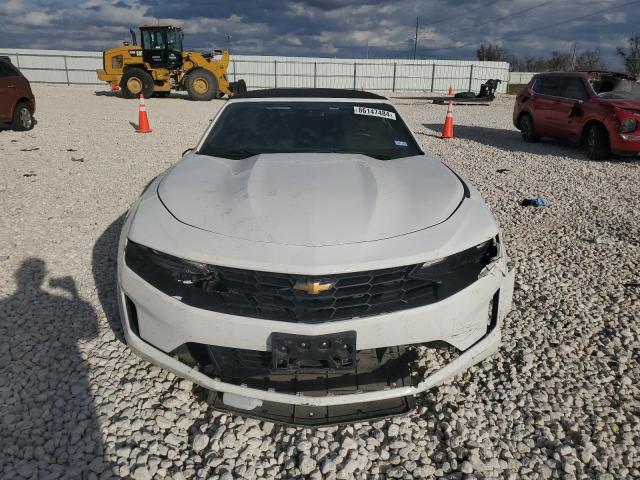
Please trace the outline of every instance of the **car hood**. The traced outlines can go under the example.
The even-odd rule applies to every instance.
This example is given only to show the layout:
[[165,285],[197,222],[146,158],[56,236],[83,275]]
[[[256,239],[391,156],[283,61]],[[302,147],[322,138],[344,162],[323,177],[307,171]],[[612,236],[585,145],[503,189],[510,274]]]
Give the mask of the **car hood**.
[[640,111],[640,100],[630,99],[601,99],[601,101],[609,105],[623,109],[635,111]]
[[218,158],[190,153],[166,174],[158,188],[159,198],[176,219],[186,224],[218,234],[251,241],[306,246],[320,246],[367,242],[408,234],[443,222],[454,212],[464,197],[464,189],[461,180],[435,157],[424,155],[384,161],[361,155],[333,154],[262,154],[241,160]]

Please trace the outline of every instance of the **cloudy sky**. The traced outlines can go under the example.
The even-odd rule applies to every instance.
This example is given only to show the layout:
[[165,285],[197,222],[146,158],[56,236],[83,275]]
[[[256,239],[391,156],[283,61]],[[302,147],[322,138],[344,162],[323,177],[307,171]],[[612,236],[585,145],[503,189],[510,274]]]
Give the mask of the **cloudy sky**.
[[231,47],[232,53],[361,58],[368,55],[373,58],[412,58],[416,16],[420,20],[417,58],[472,59],[479,44],[489,42],[498,43],[518,55],[543,55],[553,50],[571,51],[576,41],[579,49],[599,49],[610,67],[621,66],[614,51],[629,35],[640,34],[640,1],[622,0],[495,0],[489,1],[431,0],[302,0],[296,1],[266,0],[238,0],[220,1],[186,0],[0,0],[0,47],[87,50],[103,50],[129,38],[128,28],[142,23],[169,22],[182,24],[186,33],[186,46],[194,48]]

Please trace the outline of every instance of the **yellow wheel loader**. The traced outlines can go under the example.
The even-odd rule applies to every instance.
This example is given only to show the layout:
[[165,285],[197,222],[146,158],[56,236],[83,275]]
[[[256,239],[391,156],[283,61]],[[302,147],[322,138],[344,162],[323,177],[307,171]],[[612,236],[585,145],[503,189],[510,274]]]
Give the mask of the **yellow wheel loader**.
[[182,42],[184,36],[181,27],[169,25],[140,26],[141,45],[137,44],[135,32],[131,30],[132,42],[123,42],[123,45],[103,52],[103,69],[97,70],[98,78],[114,87],[120,87],[123,98],[135,98],[142,94],[148,98],[152,96],[168,96],[172,90],[186,90],[192,100],[206,100],[246,92],[245,81],[229,82],[226,75],[230,57],[228,51],[220,52],[220,58],[214,58],[213,54],[209,54],[191,51],[183,51]]

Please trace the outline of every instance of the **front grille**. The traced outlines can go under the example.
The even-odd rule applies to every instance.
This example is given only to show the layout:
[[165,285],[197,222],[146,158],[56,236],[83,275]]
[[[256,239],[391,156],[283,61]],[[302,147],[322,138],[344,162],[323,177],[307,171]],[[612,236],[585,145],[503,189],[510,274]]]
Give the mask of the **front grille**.
[[[446,258],[429,266],[419,264],[376,270],[313,277],[239,269],[201,264],[186,261],[129,241],[127,245],[125,261],[132,270],[157,288],[191,306],[232,315],[290,322],[316,323],[370,316],[424,306],[441,300],[463,289],[478,279],[478,274],[497,255],[495,243],[490,241]],[[314,282],[326,289],[312,287]]]
[[[354,318],[379,314],[431,303],[437,299],[437,282],[412,279],[410,274],[417,266],[412,266],[358,273],[327,276],[321,278],[305,279],[291,275],[222,268],[218,269],[218,276],[213,285],[202,285],[203,290],[215,296],[225,312],[231,314],[292,322],[306,322],[311,323]],[[294,289],[296,283],[310,281],[333,285],[329,290],[314,295]]]

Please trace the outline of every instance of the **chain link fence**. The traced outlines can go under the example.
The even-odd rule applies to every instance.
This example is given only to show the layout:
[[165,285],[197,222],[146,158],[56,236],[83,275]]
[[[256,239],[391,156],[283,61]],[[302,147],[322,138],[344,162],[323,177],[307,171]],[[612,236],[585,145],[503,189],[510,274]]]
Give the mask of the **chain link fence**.
[[[482,83],[491,78],[496,78],[504,81],[497,92],[505,92],[509,74],[509,64],[502,62],[487,62],[424,60],[409,61],[403,60],[334,59],[298,57],[233,56],[227,74],[230,80],[244,79],[250,89],[291,87],[359,89],[388,92],[445,92],[452,86],[456,92],[465,91],[478,91]],[[97,79],[95,70],[102,67],[102,54],[97,52],[8,49],[0,49],[0,55],[8,55],[32,83],[98,86],[105,85]]]

